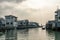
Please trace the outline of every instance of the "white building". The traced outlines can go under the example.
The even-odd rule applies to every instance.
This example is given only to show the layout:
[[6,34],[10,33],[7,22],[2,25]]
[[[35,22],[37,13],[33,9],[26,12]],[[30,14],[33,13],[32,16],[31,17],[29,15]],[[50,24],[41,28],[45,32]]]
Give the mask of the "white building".
[[54,12],[56,13],[55,16],[55,20],[59,22],[60,22],[60,9],[56,9],[58,10]]
[[46,25],[46,28],[53,29],[55,28],[55,21],[53,20],[49,21],[48,21]]
[[55,16],[55,20],[51,21],[53,20],[50,21],[49,20],[46,26],[49,28],[53,28],[58,29],[60,28],[60,9],[56,9],[58,10],[54,12],[56,13]]
[[7,15],[9,16],[5,16],[5,26],[7,27],[11,27],[15,26],[14,23],[15,22],[16,22],[15,25],[17,22],[17,17],[16,17],[12,15]]
[[60,9],[56,9],[58,10],[54,12],[56,13],[55,17],[55,20],[56,24],[55,22],[56,27],[60,27]]
[[4,27],[5,25],[5,19],[4,18],[0,18],[0,26]]
[[19,22],[18,20],[18,25],[23,26],[27,26],[29,22],[28,20],[20,20]]

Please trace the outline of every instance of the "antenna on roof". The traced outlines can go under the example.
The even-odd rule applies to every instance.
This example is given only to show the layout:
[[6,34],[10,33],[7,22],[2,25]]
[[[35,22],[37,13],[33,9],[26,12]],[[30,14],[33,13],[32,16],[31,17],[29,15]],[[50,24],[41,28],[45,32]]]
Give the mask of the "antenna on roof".
[[59,6],[57,6],[57,11],[59,8]]

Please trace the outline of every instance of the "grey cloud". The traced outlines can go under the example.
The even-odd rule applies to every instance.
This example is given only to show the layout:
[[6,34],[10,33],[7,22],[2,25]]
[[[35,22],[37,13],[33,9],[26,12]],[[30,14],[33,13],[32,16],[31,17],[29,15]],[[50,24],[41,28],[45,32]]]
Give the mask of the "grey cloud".
[[[19,5],[20,4],[16,4],[19,3],[20,3],[26,0],[0,0],[0,16],[3,15],[5,15],[16,11],[17,9],[14,9],[15,7]],[[21,12],[22,14],[21,9],[19,13],[22,15]],[[14,3],[15,1],[16,3]],[[16,13],[18,13],[17,11]],[[19,10],[20,9],[18,9],[18,10]]]
[[23,16],[27,16],[31,15],[24,10],[22,10],[18,9],[20,10],[15,10],[16,13],[18,13],[18,15]]
[[2,16],[10,14],[14,15],[15,14],[19,16],[26,17],[30,15],[24,10],[18,9],[13,8],[16,6],[12,6],[4,5],[4,6],[3,8],[0,4],[0,16]]
[[24,1],[26,0],[0,0],[0,2],[5,2],[3,1],[8,2],[16,2],[18,3]]
[[[0,16],[3,16],[11,14],[13,15],[17,15],[22,18],[23,17],[28,17],[30,14],[25,11],[24,9],[19,9],[21,8],[17,9],[19,8],[15,8],[19,6],[21,2],[25,1],[23,0],[0,0]],[[14,3],[14,1],[19,2],[19,3]]]
[[6,15],[10,13],[12,13],[10,12],[14,9],[13,8],[12,6],[6,6],[2,7],[0,4],[0,16]]

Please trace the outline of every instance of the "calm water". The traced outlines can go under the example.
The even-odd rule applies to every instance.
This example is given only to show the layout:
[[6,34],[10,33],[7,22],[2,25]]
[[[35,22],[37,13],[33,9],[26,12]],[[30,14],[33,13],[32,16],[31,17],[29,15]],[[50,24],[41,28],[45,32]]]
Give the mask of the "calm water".
[[[51,31],[42,30],[41,28],[32,28],[34,29],[30,29],[18,30],[17,33],[17,40],[60,40],[60,32],[54,31],[49,30]],[[5,40],[5,33],[1,33],[0,31],[0,40]]]

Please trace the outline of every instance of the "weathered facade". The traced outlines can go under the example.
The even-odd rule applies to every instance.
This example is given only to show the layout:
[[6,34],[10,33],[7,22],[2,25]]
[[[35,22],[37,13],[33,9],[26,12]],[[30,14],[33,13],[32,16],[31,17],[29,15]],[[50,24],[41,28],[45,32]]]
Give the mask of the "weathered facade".
[[29,22],[28,20],[22,20],[18,21],[18,26],[27,26]]
[[49,29],[54,29],[55,27],[55,21],[54,20],[52,21],[48,21],[46,25],[46,28]]
[[5,19],[4,18],[0,18],[0,29],[5,29]]
[[10,15],[6,16],[5,17],[5,26],[8,27],[13,27],[14,26],[14,22],[17,22],[17,17]]
[[57,11],[55,11],[55,20],[51,21],[53,20],[49,21],[48,22],[46,25],[46,28],[49,28],[54,29],[52,28],[56,29],[60,29],[60,9],[57,9]]
[[17,26],[18,30],[20,28],[32,28],[39,27],[39,24],[35,22],[29,22],[29,20],[20,20],[22,21],[18,21],[18,28]]

